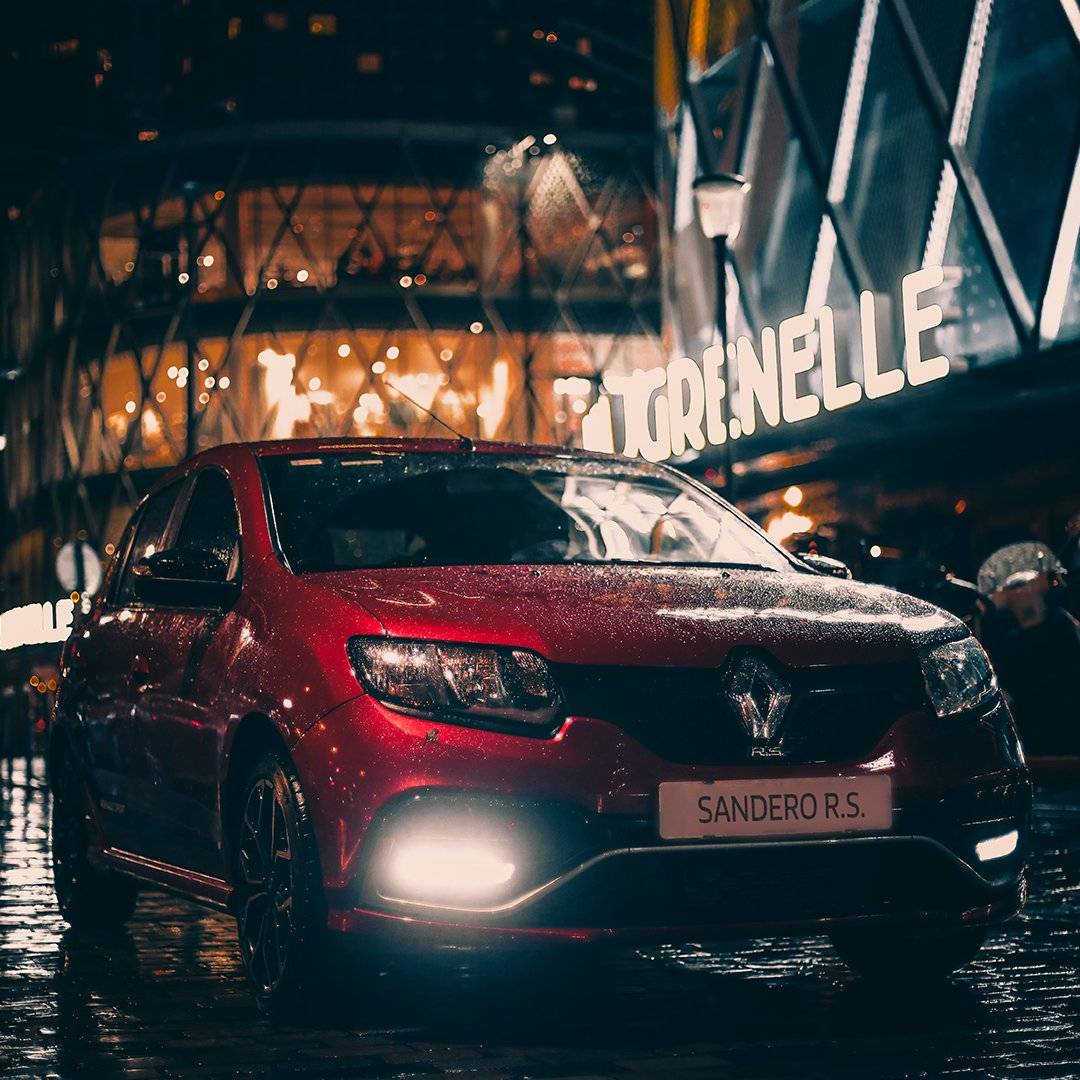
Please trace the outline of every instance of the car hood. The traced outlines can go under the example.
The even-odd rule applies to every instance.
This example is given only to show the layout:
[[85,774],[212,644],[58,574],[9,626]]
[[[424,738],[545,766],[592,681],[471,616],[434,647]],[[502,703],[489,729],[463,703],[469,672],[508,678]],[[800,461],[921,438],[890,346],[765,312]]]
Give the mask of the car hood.
[[736,647],[762,648],[789,665],[885,662],[910,657],[918,643],[964,633],[963,623],[931,605],[882,587],[803,573],[685,567],[558,565],[427,568],[345,572],[317,575],[319,585],[370,613],[392,637],[512,645],[532,649],[555,662],[663,666],[714,666]]

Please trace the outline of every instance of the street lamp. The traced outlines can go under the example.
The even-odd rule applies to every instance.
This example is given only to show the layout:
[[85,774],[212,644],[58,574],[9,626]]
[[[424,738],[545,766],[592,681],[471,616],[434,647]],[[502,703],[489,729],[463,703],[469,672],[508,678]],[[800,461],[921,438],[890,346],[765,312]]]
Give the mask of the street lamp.
[[[705,236],[713,241],[717,284],[716,326],[724,352],[725,386],[731,416],[732,386],[730,363],[727,353],[729,330],[727,318],[727,281],[726,272],[728,243],[736,238],[741,228],[747,195],[751,186],[745,178],[736,174],[708,174],[695,179],[693,187],[700,225]],[[724,444],[725,496],[733,502],[735,495],[735,478],[732,465],[732,434],[730,426]]]
[[746,198],[751,186],[745,178],[736,174],[713,174],[699,177],[692,183],[701,227],[707,238],[726,241],[735,241],[740,230]]

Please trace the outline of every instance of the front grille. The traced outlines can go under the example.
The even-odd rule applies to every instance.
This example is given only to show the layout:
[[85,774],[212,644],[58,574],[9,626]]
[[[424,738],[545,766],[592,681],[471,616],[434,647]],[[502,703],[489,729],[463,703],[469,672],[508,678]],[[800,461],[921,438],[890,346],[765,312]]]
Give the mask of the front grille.
[[904,841],[815,843],[689,851],[650,852],[614,857],[599,863],[517,914],[515,919],[532,926],[623,927],[786,924],[863,916],[957,915],[993,901],[995,894],[935,846],[914,839]]
[[[666,761],[702,765],[747,764],[753,743],[726,693],[725,668],[712,669],[566,665],[553,665],[565,698],[567,714],[609,721]],[[791,699],[782,722],[780,741],[784,762],[809,763],[856,760],[869,753],[889,728],[902,714],[925,706],[925,692],[919,668],[915,662],[842,666],[786,667],[771,663],[791,688]],[[727,663],[738,661],[734,654]]]

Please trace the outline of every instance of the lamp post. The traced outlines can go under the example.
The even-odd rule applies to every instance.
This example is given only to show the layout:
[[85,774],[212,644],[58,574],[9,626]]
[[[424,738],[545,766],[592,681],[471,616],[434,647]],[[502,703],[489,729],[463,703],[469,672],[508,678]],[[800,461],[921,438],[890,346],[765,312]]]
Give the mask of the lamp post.
[[[727,349],[729,338],[729,329],[727,315],[727,286],[726,273],[728,244],[736,239],[740,230],[747,196],[751,185],[744,177],[736,174],[705,174],[694,181],[693,188],[697,207],[699,223],[705,236],[713,241],[716,270],[716,327],[724,353],[725,383],[729,421],[731,416],[732,390],[731,367]],[[735,497],[735,478],[732,461],[732,435],[729,423],[724,449],[725,496],[732,502]]]

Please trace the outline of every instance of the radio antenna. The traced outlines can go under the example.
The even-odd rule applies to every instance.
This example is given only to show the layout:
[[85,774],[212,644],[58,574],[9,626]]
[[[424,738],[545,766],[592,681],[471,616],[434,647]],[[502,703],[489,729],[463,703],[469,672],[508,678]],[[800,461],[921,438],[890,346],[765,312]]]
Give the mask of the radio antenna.
[[425,413],[433,420],[456,437],[462,449],[466,451],[475,451],[475,445],[474,440],[456,429],[429,407],[422,404],[401,389],[384,375],[380,379],[418,409]]

